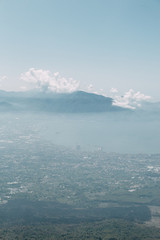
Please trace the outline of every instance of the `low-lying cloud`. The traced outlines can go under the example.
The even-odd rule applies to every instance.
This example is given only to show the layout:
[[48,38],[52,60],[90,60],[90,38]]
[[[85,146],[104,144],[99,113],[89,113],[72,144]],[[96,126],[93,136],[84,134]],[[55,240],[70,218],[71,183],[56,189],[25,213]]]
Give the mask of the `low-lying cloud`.
[[132,89],[131,89],[128,91],[122,96],[118,95],[118,90],[113,88],[109,91],[112,93],[112,96],[114,100],[113,105],[114,105],[126,108],[135,109],[138,107],[141,107],[141,103],[145,101],[147,101],[151,99],[151,96],[144,95],[144,94],[138,91],[139,92],[136,92]]
[[9,78],[5,75],[1,76],[0,77],[0,81],[4,81],[8,79]]
[[38,90],[45,91],[51,91],[59,93],[66,92],[66,93],[73,92],[77,90],[79,86],[79,82],[71,78],[67,78],[63,77],[58,73],[60,72],[52,73],[47,70],[30,68],[27,72],[21,74],[21,80],[22,80],[31,84],[33,88],[40,89]]

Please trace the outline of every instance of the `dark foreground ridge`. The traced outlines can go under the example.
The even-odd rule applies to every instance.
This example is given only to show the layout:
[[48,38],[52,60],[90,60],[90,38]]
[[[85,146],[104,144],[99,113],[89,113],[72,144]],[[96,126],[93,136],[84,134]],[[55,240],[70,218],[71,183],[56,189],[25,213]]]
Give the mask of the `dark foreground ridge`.
[[112,105],[114,99],[107,97],[103,97],[105,96],[89,93],[83,91],[79,91],[71,93],[53,93],[35,92],[31,91],[25,92],[10,92],[0,91],[0,111],[23,111],[46,112],[54,112],[61,113],[65,112],[68,113],[79,113],[102,112],[123,111],[127,111],[127,109]]
[[160,235],[159,229],[151,227],[147,227],[141,223],[146,220],[149,220],[151,216],[148,207],[144,206],[117,207],[105,208],[76,209],[66,204],[62,204],[55,202],[33,201],[23,199],[19,200],[10,200],[7,204],[0,207],[0,214],[3,219],[0,223],[0,239],[16,239],[20,240],[24,239],[29,240],[29,239],[40,240],[67,240],[71,239],[82,240],[90,239],[95,240],[134,240],[159,239]]
[[1,205],[0,210],[0,215],[3,216],[3,220],[1,217],[1,222],[13,222],[29,224],[30,223],[43,223],[41,222],[50,223],[54,223],[56,224],[61,223],[65,223],[69,224],[87,222],[94,222],[107,219],[114,219],[112,218],[122,219],[130,221],[136,221],[140,222],[149,221],[151,218],[150,210],[147,206],[143,205],[136,206],[136,205],[112,207],[102,208],[98,207],[84,208],[76,208],[66,204],[62,204],[57,202],[43,201],[32,201],[23,199],[10,200],[6,205]]

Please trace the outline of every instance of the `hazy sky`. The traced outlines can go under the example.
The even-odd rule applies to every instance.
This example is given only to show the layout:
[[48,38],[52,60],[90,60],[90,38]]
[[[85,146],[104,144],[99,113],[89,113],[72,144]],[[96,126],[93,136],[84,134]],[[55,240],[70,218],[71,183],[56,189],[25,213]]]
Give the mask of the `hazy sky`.
[[[74,78],[72,79],[79,82],[79,88],[84,89],[88,88],[93,91],[103,92],[109,95],[110,88],[117,88],[121,94],[131,89],[151,96],[155,99],[160,99],[159,93],[160,87],[160,0],[13,0],[0,0],[0,67],[1,89],[12,90],[18,90],[25,86],[24,80],[28,76],[34,74],[50,75],[57,72],[65,79]],[[69,80],[71,85],[73,80]]]

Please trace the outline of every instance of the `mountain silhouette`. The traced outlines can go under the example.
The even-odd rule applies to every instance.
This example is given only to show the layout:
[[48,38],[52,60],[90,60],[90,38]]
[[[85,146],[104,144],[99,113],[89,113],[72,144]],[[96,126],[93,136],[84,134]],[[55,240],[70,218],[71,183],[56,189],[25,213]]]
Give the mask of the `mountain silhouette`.
[[127,109],[113,105],[113,99],[111,98],[96,94],[82,91],[78,91],[71,93],[63,93],[41,92],[36,91],[16,92],[12,92],[0,91],[0,111],[32,111],[36,112],[38,111],[43,112],[76,113],[105,112],[118,111],[122,111]]

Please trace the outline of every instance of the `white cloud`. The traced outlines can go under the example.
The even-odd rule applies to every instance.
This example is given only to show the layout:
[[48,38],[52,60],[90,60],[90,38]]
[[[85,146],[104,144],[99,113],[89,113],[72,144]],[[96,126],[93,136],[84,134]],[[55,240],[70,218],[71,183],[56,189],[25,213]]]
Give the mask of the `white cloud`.
[[5,75],[0,77],[0,81],[7,80],[9,78]]
[[138,91],[139,92],[136,92],[132,89],[130,89],[130,90],[126,92],[123,96],[119,96],[119,95],[112,96],[114,100],[113,106],[114,105],[119,106],[132,109],[136,109],[137,107],[141,107],[141,103],[144,101],[147,101],[151,99],[151,96],[144,95],[144,94]]
[[68,78],[63,77],[57,72],[53,74],[50,71],[46,70],[30,68],[27,72],[21,74],[21,80],[32,84],[33,86],[34,87],[43,91],[51,91],[59,93],[66,92],[72,92],[77,90],[79,86],[79,82],[71,78],[66,79]]
[[106,96],[106,95],[103,88],[101,88],[98,90],[96,90],[92,84],[87,85],[89,86],[83,88],[84,91],[88,91],[87,92],[96,94]]
[[88,91],[91,92],[93,91],[93,85],[91,84],[89,84],[87,88]]
[[21,86],[20,89],[22,91],[27,91],[27,87],[25,86]]
[[9,78],[5,75],[1,76],[0,77],[0,87],[4,86],[3,85],[3,82],[6,82],[8,79]]
[[118,90],[115,88],[111,88],[110,91],[112,93],[118,93]]

